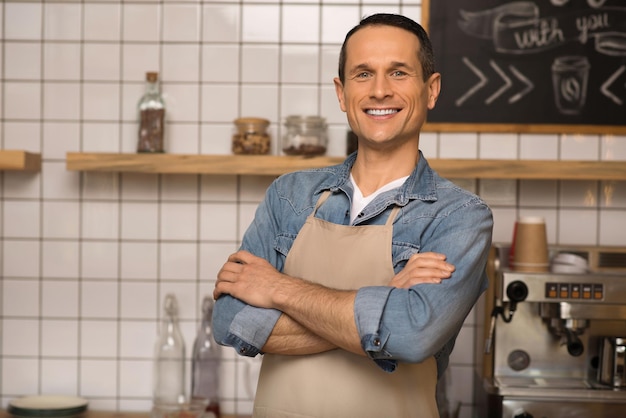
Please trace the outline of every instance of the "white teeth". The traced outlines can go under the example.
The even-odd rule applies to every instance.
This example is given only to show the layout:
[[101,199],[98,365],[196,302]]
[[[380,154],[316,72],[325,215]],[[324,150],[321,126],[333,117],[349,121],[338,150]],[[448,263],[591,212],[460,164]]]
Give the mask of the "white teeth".
[[368,114],[378,116],[387,115],[392,114],[397,112],[397,110],[393,109],[368,109],[367,112]]

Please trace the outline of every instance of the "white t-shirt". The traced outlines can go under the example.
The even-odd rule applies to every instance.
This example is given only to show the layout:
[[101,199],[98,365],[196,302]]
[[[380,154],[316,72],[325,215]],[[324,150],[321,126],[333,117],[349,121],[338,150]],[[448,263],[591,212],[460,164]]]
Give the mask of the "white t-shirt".
[[350,223],[352,224],[362,210],[380,194],[387,191],[401,186],[409,176],[407,176],[391,181],[393,182],[388,183],[366,197],[363,196],[351,173],[350,175],[350,179],[354,189],[350,214]]

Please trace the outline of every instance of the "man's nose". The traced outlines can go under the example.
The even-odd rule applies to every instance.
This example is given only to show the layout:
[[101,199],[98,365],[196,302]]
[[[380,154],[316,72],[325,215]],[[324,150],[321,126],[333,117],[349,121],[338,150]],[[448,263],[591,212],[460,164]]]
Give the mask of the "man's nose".
[[373,97],[379,98],[383,98],[392,94],[391,84],[389,79],[385,76],[376,76],[373,81],[372,86],[372,91],[371,93]]

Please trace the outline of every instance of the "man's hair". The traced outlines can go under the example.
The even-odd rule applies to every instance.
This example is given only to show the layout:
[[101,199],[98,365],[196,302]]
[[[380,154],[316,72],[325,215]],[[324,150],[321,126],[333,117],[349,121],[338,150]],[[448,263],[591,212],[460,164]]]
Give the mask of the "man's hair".
[[346,45],[351,36],[361,29],[370,26],[391,26],[400,28],[408,31],[412,33],[418,38],[420,46],[419,51],[416,51],[417,55],[422,67],[423,79],[425,81],[435,72],[434,55],[432,45],[427,33],[421,25],[409,18],[401,15],[384,13],[381,13],[372,15],[361,20],[359,24],[352,28],[347,34],[341,48],[339,60],[338,76],[342,83],[345,81],[345,68],[347,57]]

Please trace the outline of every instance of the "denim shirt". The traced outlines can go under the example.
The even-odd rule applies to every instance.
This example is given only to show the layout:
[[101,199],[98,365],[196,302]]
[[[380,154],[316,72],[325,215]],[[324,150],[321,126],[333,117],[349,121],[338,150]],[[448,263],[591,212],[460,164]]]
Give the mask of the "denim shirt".
[[[436,357],[440,376],[446,368],[454,343],[466,317],[488,284],[485,268],[491,242],[493,222],[490,209],[480,198],[437,175],[420,152],[419,163],[401,187],[382,193],[366,206],[352,225],[383,225],[395,205],[401,208],[394,222],[391,252],[394,271],[399,273],[412,255],[421,252],[443,253],[456,268],[451,277],[438,284],[419,284],[405,290],[388,286],[369,286],[358,289],[354,305],[355,319],[363,351],[384,370],[391,372],[402,362],[420,362],[432,356]],[[349,225],[353,190],[349,176],[357,154],[351,154],[342,164],[286,174],[276,179],[267,190],[264,200],[258,207],[253,221],[244,235],[241,248],[267,260],[279,271],[283,270],[286,257],[298,233],[322,192],[329,190],[333,193],[318,210],[315,216],[333,223]],[[260,353],[281,313],[277,310],[256,308],[225,294],[216,301],[213,317],[214,335],[219,344],[233,347],[240,355],[255,356]]]

